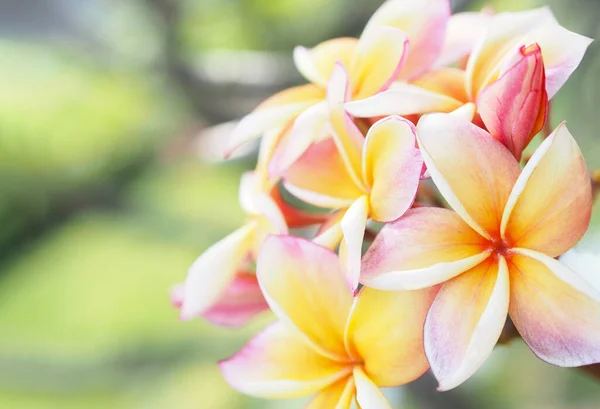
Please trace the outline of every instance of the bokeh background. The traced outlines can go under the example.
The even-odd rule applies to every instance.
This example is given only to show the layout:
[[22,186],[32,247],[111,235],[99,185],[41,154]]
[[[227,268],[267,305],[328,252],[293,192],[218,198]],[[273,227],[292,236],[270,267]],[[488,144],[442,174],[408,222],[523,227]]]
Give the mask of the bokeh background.
[[[180,322],[168,299],[169,287],[184,279],[188,266],[208,246],[238,226],[243,217],[237,203],[237,186],[241,172],[252,167],[252,156],[220,164],[219,153],[234,120],[252,109],[259,101],[277,90],[302,81],[291,64],[291,49],[297,44],[310,46],[333,36],[357,35],[381,1],[308,0],[0,0],[0,408],[34,409],[61,408],[160,409],[299,408],[303,402],[265,402],[244,397],[226,387],[214,363],[236,351],[269,316],[242,330],[219,329],[200,321]],[[499,348],[476,376],[454,391],[437,395],[434,382],[428,376],[406,388],[389,392],[399,407],[420,409],[521,408],[600,408],[600,385],[578,371],[554,368],[537,360],[520,342]],[[564,118],[581,145],[590,167],[600,167],[600,44],[592,45],[581,67],[554,100],[552,120],[554,127]],[[548,0],[563,26],[599,39],[600,1],[594,0]],[[541,5],[535,0],[498,0],[486,2],[497,10],[517,10]],[[454,1],[455,10],[480,9],[484,1]],[[582,246],[599,249],[598,228],[593,227]]]

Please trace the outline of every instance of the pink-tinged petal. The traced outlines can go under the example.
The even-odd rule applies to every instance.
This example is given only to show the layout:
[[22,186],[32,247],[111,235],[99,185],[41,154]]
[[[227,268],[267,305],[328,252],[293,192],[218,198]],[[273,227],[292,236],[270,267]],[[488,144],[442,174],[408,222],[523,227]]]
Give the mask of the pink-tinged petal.
[[449,390],[459,385],[471,376],[483,363],[491,353],[499,338],[505,323],[508,311],[510,295],[508,269],[505,259],[501,257],[497,260],[491,258],[465,273],[445,283],[438,294],[428,314],[425,325],[424,346],[432,371],[439,383],[439,390]]
[[528,163],[515,185],[505,210],[502,222],[502,234],[512,246],[537,250],[553,257],[563,254],[577,243],[585,233],[590,223],[592,208],[592,189],[588,171],[579,147],[563,123],[542,143]]
[[240,351],[228,360],[223,361],[219,364],[223,377],[235,389],[247,395],[268,398],[295,398],[309,395],[322,390],[348,376],[351,369],[342,364],[333,361],[317,353],[305,341],[281,322],[276,322],[257,335]]
[[352,101],[345,104],[345,108],[347,112],[356,117],[366,118],[393,115],[408,115],[435,112],[449,112],[461,106],[461,102],[445,95],[436,92],[430,91],[418,86],[404,83],[394,83],[389,89],[370,97],[360,100]]
[[230,138],[226,155],[231,154],[235,149],[243,144],[259,137],[265,132],[277,127],[282,126],[291,121],[301,112],[325,98],[325,94],[323,90],[311,84],[290,88],[272,96],[257,107],[255,111],[242,119],[237,126]]
[[365,230],[369,214],[369,201],[367,196],[361,196],[348,208],[341,221],[341,228],[343,236],[339,252],[340,260],[345,276],[347,286],[353,294],[358,287],[360,274],[362,248]]
[[510,262],[511,288],[510,315],[521,336],[539,358],[554,365],[569,367],[600,363],[600,293],[579,276],[555,259],[534,251],[518,249]]
[[489,243],[462,220],[456,213],[446,209],[427,207],[410,209],[403,217],[396,221],[385,225],[379,233],[363,258],[361,272],[361,281],[365,286],[383,290],[410,290],[428,287],[441,283],[466,271],[482,262],[490,256],[488,249]]
[[364,193],[353,181],[333,140],[327,139],[310,146],[297,162],[287,170],[284,177],[284,185],[287,190],[305,202],[321,207],[334,209],[348,206]]
[[268,310],[269,308],[260,289],[255,275],[250,273],[238,273],[227,289],[225,291],[219,301],[203,313],[203,317],[210,322],[216,325],[230,327],[238,327],[246,324],[259,314]]
[[362,186],[361,172],[362,156],[362,152],[364,141],[364,137],[352,119],[345,111],[344,104],[349,99],[349,84],[348,75],[343,65],[338,62],[335,66],[329,82],[327,90],[327,100],[329,108],[329,119],[333,132],[333,138],[351,177],[358,186]]
[[338,360],[347,360],[343,338],[345,324],[352,304],[352,295],[346,288],[338,257],[332,251],[306,240],[289,236],[270,236],[264,243],[257,261],[257,276],[266,300],[273,311],[285,324],[294,328],[314,345],[316,350]]
[[336,249],[340,243],[343,237],[343,233],[341,225],[341,221],[346,212],[347,209],[341,209],[341,210],[334,212],[321,227],[312,241],[317,244],[332,250]]
[[365,34],[379,26],[390,26],[398,28],[405,32],[409,39],[411,51],[401,69],[400,77],[404,79],[414,79],[429,69],[436,60],[441,52],[446,32],[446,26],[451,14],[450,1],[446,0],[430,0],[426,2],[419,0],[389,0],[378,9],[371,18],[365,29]]
[[393,409],[385,396],[376,384],[369,377],[362,368],[358,366],[354,368],[353,377],[356,384],[356,397],[357,403],[361,409]]
[[423,166],[423,161],[419,151],[416,147],[416,130],[413,124],[404,118],[395,116],[382,119],[371,127],[365,139],[365,148],[363,154],[363,178],[365,182],[371,188],[370,201],[371,216],[375,221],[386,222],[395,220],[403,215],[413,204],[419,184]]
[[503,143],[513,154],[517,160],[521,159],[522,153],[533,138],[543,127],[547,118],[548,96],[545,90],[545,81],[544,66],[540,47],[536,44],[529,47],[522,47],[518,50],[515,63],[495,81],[484,89],[479,95],[477,103],[479,112],[484,123],[490,134]]
[[215,304],[219,300],[233,280],[238,269],[251,251],[252,243],[257,227],[256,223],[249,223],[208,248],[190,267],[185,283],[185,288],[181,310],[181,319],[188,319],[198,316]]
[[519,164],[507,149],[484,130],[469,122],[448,114],[432,114],[422,117],[418,124],[418,137],[422,155],[433,180],[448,203],[471,227],[485,237],[499,237],[499,233],[502,214],[512,188],[520,173]]
[[298,70],[305,78],[313,83],[322,87],[326,87],[336,62],[342,62],[344,65],[349,66],[356,52],[358,41],[356,38],[346,38],[338,38],[326,41],[311,49],[303,47],[296,47],[294,51],[294,61]]
[[353,99],[360,99],[368,97],[386,89],[397,76],[404,59],[408,53],[408,39],[402,30],[393,27],[383,26],[367,30],[360,39],[353,62],[349,68],[350,80],[353,92]]
[[[466,85],[467,93],[471,99],[475,100],[480,91],[497,78],[501,63],[508,53],[522,45],[540,42],[525,36],[536,27],[547,25],[558,25],[550,9],[546,7],[519,12],[507,12],[497,14],[491,17],[487,25],[485,36],[480,38],[473,50],[466,67],[467,75]],[[521,42],[528,40],[527,44]]]
[[286,223],[289,228],[300,228],[325,223],[330,217],[329,213],[323,212],[317,212],[307,211],[296,207],[286,201],[282,196],[278,187],[274,187],[271,192],[270,195],[277,205],[284,217]]
[[423,331],[425,318],[438,290],[437,286],[421,290],[396,292],[392,291],[382,291],[366,288],[360,292],[347,327],[347,341],[350,350],[364,361],[364,371],[374,383],[382,387],[391,387],[405,384],[418,378],[428,370],[429,366],[423,348]]
[[354,379],[351,375],[348,379],[343,379],[328,387],[317,395],[314,399],[312,399],[304,409],[350,409],[356,390]]
[[323,135],[330,131],[327,125],[328,113],[326,101],[323,101],[305,110],[294,121],[290,131],[278,146],[268,166],[269,175],[273,178],[282,176],[288,168],[294,164],[304,153],[312,143],[321,139]]
[[521,45],[536,43],[541,47],[546,74],[546,90],[550,100],[564,84],[580,63],[588,47],[593,40],[589,38],[576,33],[572,32],[557,24],[549,24],[537,28],[529,33],[521,43]]
[[447,67],[427,72],[411,83],[415,85],[436,93],[444,95],[458,101],[465,103],[469,101],[465,88],[466,75],[464,70],[456,68]]
[[484,34],[492,14],[483,11],[481,12],[463,12],[454,14],[448,19],[446,34],[442,50],[433,67],[442,67],[450,65],[469,55],[473,49],[476,43]]

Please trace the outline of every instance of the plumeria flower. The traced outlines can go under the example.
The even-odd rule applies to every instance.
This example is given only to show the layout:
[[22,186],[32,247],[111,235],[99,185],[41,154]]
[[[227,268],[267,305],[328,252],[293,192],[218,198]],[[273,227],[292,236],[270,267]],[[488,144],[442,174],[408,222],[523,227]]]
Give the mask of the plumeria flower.
[[354,397],[361,408],[392,408],[378,387],[398,386],[413,381],[427,371],[428,366],[423,349],[422,331],[425,315],[438,289],[434,288],[407,292],[384,292],[366,288],[355,300],[344,287],[344,281],[336,254],[330,250],[303,239],[286,236],[270,236],[265,242],[258,259],[257,274],[260,285],[271,308],[279,320],[256,336],[237,354],[219,365],[227,382],[235,389],[249,395],[266,398],[296,398],[317,394],[306,409],[349,409]]
[[185,283],[175,287],[172,293],[172,303],[181,309],[181,319],[188,319],[200,316],[218,325],[235,326],[244,324],[256,315],[268,309],[257,282],[253,269],[259,249],[267,235],[273,233],[288,233],[288,227],[296,227],[323,222],[323,217],[308,215],[289,206],[281,198],[277,190],[265,186],[262,179],[255,172],[247,172],[242,178],[240,186],[240,202],[247,215],[246,223],[240,228],[227,236],[206,250],[191,266]]
[[326,89],[336,63],[342,63],[348,71],[350,79],[350,100],[358,100],[372,96],[385,89],[396,79],[409,79],[422,74],[436,61],[442,48],[446,22],[450,14],[450,2],[446,0],[430,0],[426,4],[420,0],[388,0],[371,18],[360,38],[340,38],[327,41],[311,49],[297,47],[294,52],[294,60],[297,68],[310,84],[288,89],[270,98],[258,107],[254,112],[243,119],[231,137],[231,150],[275,128],[280,128],[279,138],[282,142],[273,158],[272,174],[279,174],[295,161],[311,143],[328,133],[327,118]]
[[431,114],[422,118],[417,127],[420,150],[433,180],[453,211],[439,208],[420,208],[409,211],[404,217],[382,229],[363,259],[361,282],[368,287],[391,290],[411,290],[444,283],[427,316],[424,340],[426,353],[441,390],[451,389],[470,377],[490,354],[500,335],[508,313],[523,339],[538,357],[551,364],[570,367],[600,362],[600,293],[555,258],[566,252],[583,236],[590,222],[592,202],[590,178],[579,148],[563,123],[539,147],[522,172],[517,161],[503,145],[479,127],[448,114]]
[[331,79],[329,99],[332,125],[334,129],[333,137],[311,145],[305,153],[286,173],[284,183],[285,188],[303,201],[323,208],[344,209],[335,216],[340,225],[338,241],[342,239],[340,250],[340,258],[345,268],[349,289],[357,291],[362,247],[366,225],[369,218],[379,222],[386,222],[398,219],[413,205],[423,168],[423,162],[416,145],[416,130],[412,123],[400,117],[389,117],[381,120],[370,128],[365,138],[343,110],[343,105],[347,91],[347,77],[342,65],[337,65]]
[[[448,112],[457,108],[447,99],[451,98],[456,103],[475,102],[483,123],[491,134],[505,144],[517,159],[521,158],[522,151],[544,124],[547,116],[548,102],[562,86],[580,63],[592,39],[572,32],[559,25],[548,7],[515,13],[501,13],[487,19],[487,28],[473,47],[465,71],[450,68],[433,71],[415,81],[411,86],[404,84],[394,84],[386,91],[366,99],[347,103],[346,108],[349,113],[357,117],[369,117],[396,114],[403,115],[433,112]],[[444,62],[451,61],[449,56]],[[454,27],[451,33],[457,32]],[[455,49],[461,50],[456,44]]]

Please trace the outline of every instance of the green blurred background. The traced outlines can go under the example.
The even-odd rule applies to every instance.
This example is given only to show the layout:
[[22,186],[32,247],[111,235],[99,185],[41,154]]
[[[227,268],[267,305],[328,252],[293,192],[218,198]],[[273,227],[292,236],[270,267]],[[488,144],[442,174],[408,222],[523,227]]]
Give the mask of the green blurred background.
[[[237,183],[242,172],[252,166],[252,157],[218,164],[220,144],[227,138],[230,124],[215,126],[243,115],[269,94],[301,80],[290,63],[294,44],[312,45],[333,36],[356,35],[382,0],[362,0],[349,6],[346,0],[1,0],[0,5],[0,231],[0,408],[36,409],[61,408],[158,409],[297,408],[302,402],[267,402],[246,398],[227,388],[214,363],[236,351],[269,317],[241,330],[220,329],[199,321],[179,322],[177,311],[169,306],[168,288],[185,278],[187,268],[204,249],[240,224],[242,215],[237,203]],[[554,368],[539,361],[519,342],[498,349],[478,374],[455,391],[437,395],[434,382],[428,376],[406,388],[389,392],[407,408],[600,408],[600,385],[577,371]],[[554,100],[553,126],[565,118],[582,147],[590,166],[600,167],[600,114],[600,45],[594,44],[577,72]],[[564,26],[594,38],[599,38],[600,1],[594,0],[550,0],[550,4]],[[541,5],[539,1],[489,1],[496,10],[517,10]],[[455,9],[480,9],[484,2],[455,1]],[[583,244],[598,248],[593,229]]]

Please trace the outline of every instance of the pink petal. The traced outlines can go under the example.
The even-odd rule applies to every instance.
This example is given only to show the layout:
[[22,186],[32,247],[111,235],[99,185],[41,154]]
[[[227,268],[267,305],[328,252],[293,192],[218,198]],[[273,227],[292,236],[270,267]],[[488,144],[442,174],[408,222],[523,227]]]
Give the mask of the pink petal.
[[304,239],[288,236],[270,236],[265,240],[258,258],[257,267],[257,276],[265,298],[273,311],[282,322],[294,329],[323,354],[342,361],[347,359],[343,338],[345,325],[352,303],[352,296],[346,287],[337,255],[331,251]]
[[316,352],[300,337],[280,322],[271,325],[252,339],[242,350],[228,360],[220,362],[219,366],[226,381],[235,389],[243,393],[254,396],[274,399],[303,397],[322,390],[348,376],[349,368],[342,364],[334,362]]
[[530,250],[518,249],[516,255],[510,260],[511,290],[510,315],[521,336],[539,358],[554,365],[569,367],[600,363],[600,292],[592,287],[578,275],[556,260],[540,253]]
[[256,229],[256,224],[249,223],[208,248],[193,264],[190,268],[184,285],[183,304],[181,308],[181,319],[189,319],[200,315],[217,303],[233,280],[244,259],[249,255]]
[[352,88],[353,99],[360,99],[368,97],[388,88],[396,78],[408,53],[408,39],[402,30],[387,25],[366,30],[361,37],[352,63],[349,68],[350,79]]
[[592,190],[589,174],[582,154],[576,142],[563,123],[540,145],[518,179],[507,203],[502,219],[502,234],[505,240],[515,247],[526,248],[542,252],[553,257],[563,254],[577,243],[585,233],[590,223],[592,208]]
[[391,88],[370,97],[360,100],[352,101],[345,104],[345,108],[347,112],[356,117],[366,118],[393,115],[405,115],[419,114],[433,112],[449,112],[461,106],[461,102],[443,94],[431,91],[415,85],[400,83],[394,83]]
[[488,242],[464,222],[456,213],[446,209],[423,207],[409,210],[403,217],[394,222],[386,224],[377,236],[363,258],[361,276],[361,281],[365,286],[385,290],[410,290],[428,287],[441,283],[464,272],[477,265],[489,257]]
[[248,273],[238,273],[224,293],[219,301],[203,313],[203,317],[213,324],[229,327],[235,327],[245,325],[257,315],[269,309],[260,289],[255,275]]
[[370,202],[371,216],[375,221],[386,222],[395,220],[402,216],[413,204],[417,191],[423,167],[423,161],[419,151],[416,147],[416,128],[407,120],[397,116],[382,119],[373,125],[367,134],[363,156],[363,178],[366,184],[371,187]]
[[382,387],[390,387],[406,384],[418,378],[429,369],[423,346],[423,329],[426,315],[438,290],[438,286],[414,291],[382,291],[366,288],[360,291],[349,321],[346,334],[348,346],[353,356],[363,359],[365,372],[373,382]]
[[499,79],[491,84],[482,91],[478,98],[478,109],[485,126],[492,135],[503,143],[513,154],[517,160],[521,159],[522,152],[533,138],[543,127],[546,121],[548,106],[548,98],[545,88],[545,77],[541,51],[538,44],[528,47],[521,47],[515,62],[506,72],[502,73]]
[[335,209],[349,206],[364,193],[353,181],[333,139],[329,138],[310,146],[294,165],[287,170],[284,177],[284,187],[299,199],[316,206]]
[[496,260],[491,258],[479,265],[445,283],[438,294],[427,316],[424,341],[425,350],[433,372],[439,383],[439,390],[449,390],[459,385],[471,376],[483,363],[491,353],[499,338],[507,317],[509,302],[509,285],[508,270],[504,259]]
[[450,206],[475,230],[486,238],[499,237],[501,218],[510,193],[520,173],[520,165],[506,148],[489,134],[475,125],[451,114],[431,114],[422,117],[418,124],[418,136],[421,153],[434,182]]
[[409,39],[411,51],[402,67],[399,77],[403,79],[414,79],[429,69],[441,53],[446,30],[446,25],[451,13],[450,0],[430,0],[426,2],[419,0],[389,0],[382,5],[371,18],[365,29],[365,33],[377,26],[389,26],[398,28],[405,32]]

